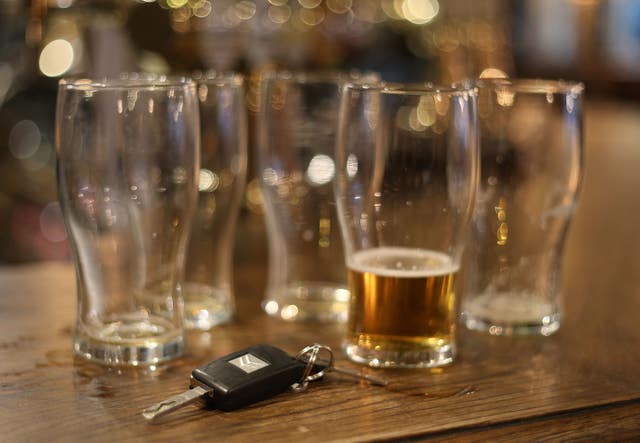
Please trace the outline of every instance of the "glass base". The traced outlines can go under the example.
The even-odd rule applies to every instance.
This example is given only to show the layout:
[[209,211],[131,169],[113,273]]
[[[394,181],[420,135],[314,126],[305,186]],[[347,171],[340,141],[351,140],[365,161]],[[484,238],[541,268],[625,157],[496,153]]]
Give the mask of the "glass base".
[[296,282],[282,288],[269,290],[265,299],[262,304],[264,311],[271,316],[288,321],[312,321],[345,323],[347,318],[349,298],[349,290],[345,287],[329,283],[315,282]]
[[561,322],[561,317],[554,305],[541,298],[525,294],[503,293],[483,294],[463,303],[462,321],[468,329],[478,331],[487,332],[492,335],[539,335],[548,336],[559,330]]
[[347,340],[343,345],[346,355],[354,362],[378,368],[431,368],[443,366],[453,363],[455,347],[452,341],[434,338],[422,339],[379,338],[366,335],[357,335],[351,340]]
[[75,353],[85,359],[101,364],[113,366],[145,366],[158,364],[181,356],[184,351],[184,342],[181,332],[170,322],[163,318],[151,316],[144,319],[124,316],[118,319],[113,319],[99,326],[78,325],[73,344]]
[[213,327],[230,321],[234,313],[234,308],[233,297],[230,291],[227,291],[203,284],[197,283],[186,283],[182,285],[182,290],[184,301],[184,320],[186,329],[207,331]]

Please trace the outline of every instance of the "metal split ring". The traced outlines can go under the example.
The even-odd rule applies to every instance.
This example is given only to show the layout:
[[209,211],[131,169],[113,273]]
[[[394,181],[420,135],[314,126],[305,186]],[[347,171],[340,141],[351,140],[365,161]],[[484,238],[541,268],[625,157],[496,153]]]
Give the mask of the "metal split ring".
[[[326,371],[327,371],[333,366],[333,350],[328,346],[315,343],[304,348],[296,355],[296,359],[306,363],[306,366],[300,381],[291,385],[291,389],[295,392],[301,392],[307,389],[309,382],[317,380],[323,377]],[[323,350],[328,351],[329,357],[328,362],[321,362],[324,368],[314,373],[312,373],[315,363],[316,365],[319,353]]]

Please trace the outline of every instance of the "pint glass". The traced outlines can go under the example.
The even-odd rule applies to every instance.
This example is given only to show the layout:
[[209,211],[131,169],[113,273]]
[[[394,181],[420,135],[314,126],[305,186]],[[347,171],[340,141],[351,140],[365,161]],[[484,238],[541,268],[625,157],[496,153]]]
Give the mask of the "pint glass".
[[192,222],[191,236],[186,256],[185,280],[182,286],[185,306],[185,327],[189,329],[207,330],[216,325],[229,321],[234,314],[235,304],[233,289],[233,252],[236,224],[245,183],[247,159],[247,126],[243,79],[240,75],[231,73],[217,73],[212,71],[197,76],[202,140],[197,209]]
[[298,73],[268,73],[261,83],[261,106],[259,121],[258,175],[264,200],[269,244],[269,275],[263,307],[268,314],[289,321],[322,321],[345,322],[349,295],[346,286],[346,271],[342,260],[343,250],[337,219],[333,188],[335,172],[334,152],[341,88],[348,81],[378,80],[375,74],[342,73],[338,72]]
[[463,321],[469,329],[485,331],[494,335],[531,334],[550,335],[559,329],[562,317],[561,264],[565,236],[573,213],[582,172],[582,84],[561,81],[484,79],[478,83],[479,97],[479,129],[481,140],[481,177],[473,218],[465,270],[465,292],[462,302]]
[[343,92],[336,149],[336,195],[351,295],[345,351],[353,361],[377,367],[433,367],[452,363],[455,353],[456,291],[458,271],[477,185],[478,167],[476,120],[476,91],[472,88],[442,88],[420,85],[387,85],[383,86],[346,86]]
[[56,117],[57,180],[59,198],[70,240],[76,270],[78,307],[74,339],[75,352],[86,359],[110,365],[151,365],[179,356],[183,350],[183,322],[182,297],[178,294],[188,230],[195,204],[200,146],[198,108],[194,83],[186,79],[131,75],[121,79],[103,80],[82,79],[60,81]]

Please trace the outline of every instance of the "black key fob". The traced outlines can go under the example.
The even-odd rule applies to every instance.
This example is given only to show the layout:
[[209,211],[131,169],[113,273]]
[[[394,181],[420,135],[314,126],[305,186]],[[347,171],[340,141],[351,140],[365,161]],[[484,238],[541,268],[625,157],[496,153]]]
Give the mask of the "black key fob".
[[210,396],[205,396],[209,405],[224,411],[231,411],[263,400],[283,392],[293,384],[301,381],[307,364],[273,346],[265,344],[259,344],[217,359],[197,369],[192,372],[192,383],[199,384],[214,389]]

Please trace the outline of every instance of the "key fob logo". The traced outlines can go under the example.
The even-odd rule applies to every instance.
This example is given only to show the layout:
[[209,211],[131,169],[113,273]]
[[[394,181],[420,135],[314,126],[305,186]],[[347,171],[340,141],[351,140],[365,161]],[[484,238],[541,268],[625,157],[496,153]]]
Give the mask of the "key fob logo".
[[270,364],[250,353],[248,353],[241,356],[231,360],[228,362],[249,374],[265,367],[269,366]]

